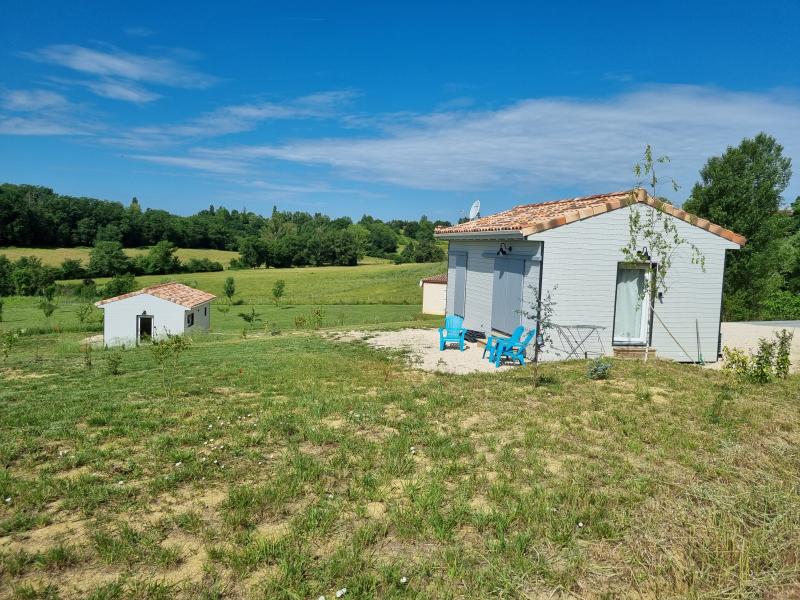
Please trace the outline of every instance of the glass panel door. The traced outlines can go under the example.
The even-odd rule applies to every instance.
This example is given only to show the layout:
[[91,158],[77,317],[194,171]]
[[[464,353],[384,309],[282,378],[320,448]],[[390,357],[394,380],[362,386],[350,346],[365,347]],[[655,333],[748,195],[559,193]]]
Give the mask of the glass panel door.
[[616,286],[616,297],[613,342],[617,344],[646,344],[647,324],[649,317],[648,273],[649,269],[648,265],[640,265],[620,264],[618,268]]

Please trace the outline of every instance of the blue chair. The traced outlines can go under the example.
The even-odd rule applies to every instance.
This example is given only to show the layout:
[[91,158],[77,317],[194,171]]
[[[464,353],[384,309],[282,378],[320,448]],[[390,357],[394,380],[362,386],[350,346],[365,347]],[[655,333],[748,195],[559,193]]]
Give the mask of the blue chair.
[[525,353],[529,343],[536,337],[536,328],[530,330],[527,336],[523,339],[517,341],[505,340],[499,341],[496,349],[494,352],[494,362],[496,367],[499,367],[503,358],[508,358],[513,361],[517,361],[521,365],[525,365]]
[[495,336],[491,335],[487,338],[487,342],[483,352],[482,358],[485,358],[488,351],[489,353],[489,360],[494,363],[495,357],[494,358],[495,352],[498,347],[499,342],[510,342],[514,343],[519,341],[524,331],[524,326],[518,326],[512,333],[510,337]]
[[439,328],[440,344],[440,351],[443,351],[448,343],[458,343],[460,351],[464,351],[464,339],[468,329],[463,328],[463,318],[456,315],[447,315],[444,327]]

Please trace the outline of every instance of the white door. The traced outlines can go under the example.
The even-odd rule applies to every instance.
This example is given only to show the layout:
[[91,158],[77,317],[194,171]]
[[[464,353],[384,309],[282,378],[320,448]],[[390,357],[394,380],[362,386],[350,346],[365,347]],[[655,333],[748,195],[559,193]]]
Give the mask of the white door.
[[649,319],[649,280],[650,266],[645,264],[636,264],[620,263],[617,272],[613,344],[646,345],[647,327]]

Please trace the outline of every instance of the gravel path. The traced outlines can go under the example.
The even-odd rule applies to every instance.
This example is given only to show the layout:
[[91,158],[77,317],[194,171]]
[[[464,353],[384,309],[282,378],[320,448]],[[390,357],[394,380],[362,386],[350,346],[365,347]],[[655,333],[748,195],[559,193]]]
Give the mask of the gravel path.
[[482,359],[483,347],[473,343],[465,342],[465,349],[462,353],[455,346],[449,347],[444,351],[439,351],[439,337],[437,329],[402,329],[404,330],[386,332],[352,331],[336,335],[335,339],[344,341],[361,340],[376,348],[387,348],[408,351],[410,366],[427,371],[434,371],[458,374],[466,374],[474,372],[495,372],[511,368],[505,365],[497,368],[486,359]]

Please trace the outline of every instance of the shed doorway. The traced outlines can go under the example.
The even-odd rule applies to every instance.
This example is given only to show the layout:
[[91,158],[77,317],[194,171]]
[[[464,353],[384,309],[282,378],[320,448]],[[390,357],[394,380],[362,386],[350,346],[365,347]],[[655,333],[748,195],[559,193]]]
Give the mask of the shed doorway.
[[145,341],[152,338],[153,330],[153,317],[148,315],[137,316],[137,339],[140,341]]
[[493,330],[510,335],[521,323],[521,316],[525,260],[521,258],[497,257],[494,262],[494,277],[492,295],[492,318],[491,325]]

